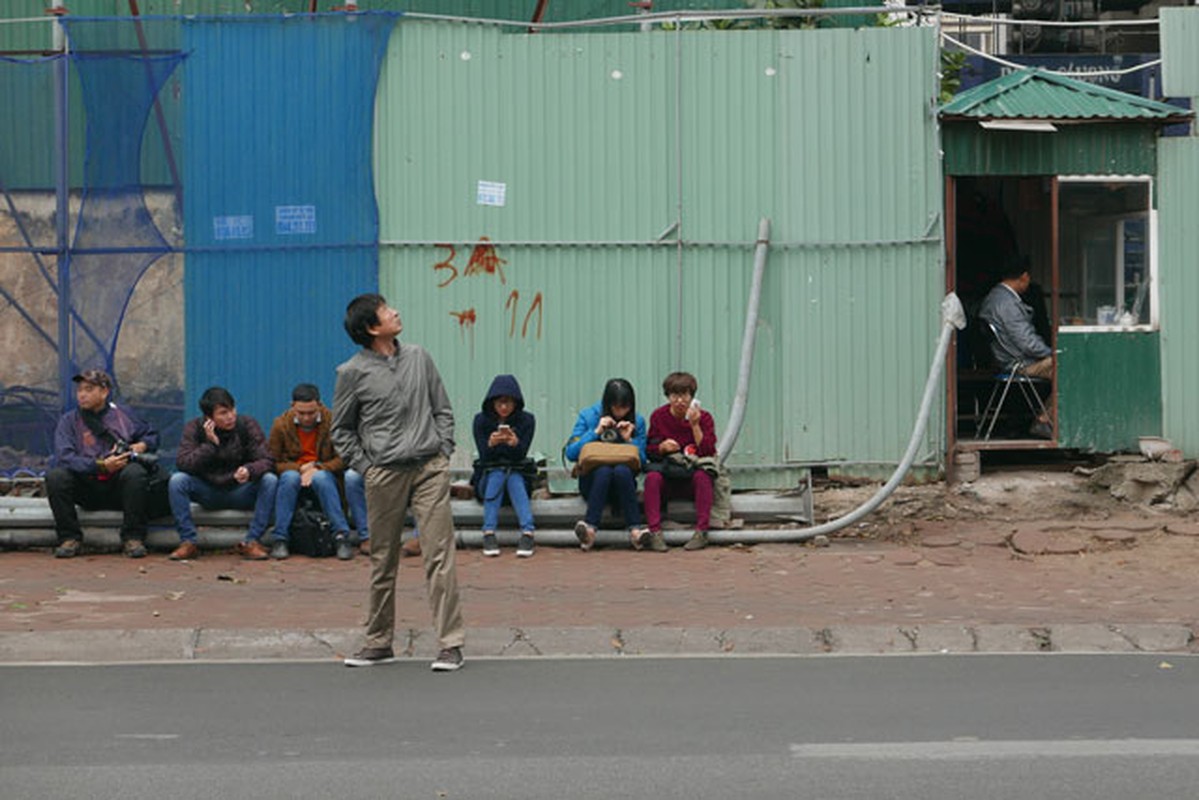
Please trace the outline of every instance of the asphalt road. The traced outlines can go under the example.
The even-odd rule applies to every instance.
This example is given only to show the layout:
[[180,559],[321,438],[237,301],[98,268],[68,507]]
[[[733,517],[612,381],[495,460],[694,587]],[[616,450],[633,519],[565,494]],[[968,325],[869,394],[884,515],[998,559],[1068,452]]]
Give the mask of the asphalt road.
[[26,798],[500,798],[987,798],[1194,798],[1199,788],[1199,657],[1128,655],[1016,655],[1012,656],[473,660],[458,674],[433,674],[423,662],[351,670],[334,663],[0,666],[0,798]]

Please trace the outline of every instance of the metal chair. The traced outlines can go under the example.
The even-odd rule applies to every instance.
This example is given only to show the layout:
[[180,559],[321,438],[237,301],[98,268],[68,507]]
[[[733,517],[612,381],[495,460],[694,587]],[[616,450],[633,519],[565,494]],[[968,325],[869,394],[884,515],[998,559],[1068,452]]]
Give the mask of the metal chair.
[[1023,371],[1026,364],[1004,340],[998,328],[989,321],[983,320],[983,330],[989,340],[988,344],[994,342],[1007,357],[1005,361],[1012,367],[1000,367],[993,377],[993,385],[986,405],[978,422],[976,437],[988,442],[1009,396],[1013,396],[1011,389],[1015,386],[1035,421],[1049,416],[1047,408],[1041,396],[1041,389],[1051,385],[1048,380],[1027,375]]

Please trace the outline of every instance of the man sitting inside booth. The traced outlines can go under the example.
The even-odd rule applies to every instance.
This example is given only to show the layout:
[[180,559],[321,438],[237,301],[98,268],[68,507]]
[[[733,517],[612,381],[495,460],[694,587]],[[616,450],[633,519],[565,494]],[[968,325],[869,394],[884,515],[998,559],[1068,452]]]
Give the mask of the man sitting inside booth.
[[[979,309],[979,317],[993,328],[994,334],[990,339],[991,352],[997,366],[1006,371],[1015,371],[1033,378],[1051,379],[1053,375],[1053,350],[1038,333],[1033,323],[1034,309],[1022,299],[1032,283],[1026,258],[1015,257],[1007,262],[1001,280],[988,292]],[[1052,438],[1052,428],[1048,414],[1039,413],[1033,423],[1029,434],[1042,438]]]

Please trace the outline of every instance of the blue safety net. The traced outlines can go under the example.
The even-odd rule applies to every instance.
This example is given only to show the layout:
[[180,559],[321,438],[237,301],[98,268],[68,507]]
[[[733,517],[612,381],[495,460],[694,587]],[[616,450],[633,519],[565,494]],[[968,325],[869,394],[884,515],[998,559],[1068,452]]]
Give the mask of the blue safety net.
[[[0,60],[0,101],[14,113],[0,115],[0,284],[3,314],[18,315],[25,331],[13,364],[0,375],[0,474],[43,470],[48,465],[55,419],[74,402],[70,376],[83,367],[101,367],[114,375],[119,397],[157,424],[168,458],[200,392],[211,383],[228,386],[238,399],[239,410],[267,425],[298,381],[316,382],[331,396],[333,369],[353,348],[339,325],[349,296],[377,288],[378,219],[372,172],[373,113],[379,71],[397,13],[282,16],[65,18],[70,58]],[[158,366],[164,348],[178,348],[169,370]],[[146,282],[167,287],[147,296]],[[161,331],[182,329],[184,336],[165,336]],[[176,324],[154,326],[155,316]],[[69,225],[58,210],[69,206]]]

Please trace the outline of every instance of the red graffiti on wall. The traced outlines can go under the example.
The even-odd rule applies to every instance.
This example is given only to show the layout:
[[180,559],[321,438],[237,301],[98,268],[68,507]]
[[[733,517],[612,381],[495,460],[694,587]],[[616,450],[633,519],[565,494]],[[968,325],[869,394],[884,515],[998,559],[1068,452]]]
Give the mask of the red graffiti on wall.
[[457,268],[453,266],[452,262],[456,254],[456,250],[452,244],[436,244],[435,247],[449,249],[449,256],[443,261],[435,263],[433,267],[434,271],[444,270],[449,269],[452,274],[445,280],[437,284],[438,288],[443,288],[458,277],[458,273]]
[[460,327],[464,329],[472,327],[476,324],[477,320],[476,310],[473,307],[463,311],[453,311],[449,312],[450,316],[455,317]]
[[[533,313],[537,312],[537,324],[535,337],[540,340],[542,333],[543,301],[543,296],[541,292],[537,292],[528,310],[525,314],[521,328],[521,338],[527,338],[529,325]],[[519,303],[519,290],[512,290],[505,301],[505,309],[511,311],[511,317],[509,335],[510,339],[515,336],[515,329]]]
[[494,246],[486,236],[481,236],[478,243],[472,248],[472,252],[464,273],[467,276],[483,274],[498,274],[503,285],[507,283],[501,266],[509,262],[499,256]]

